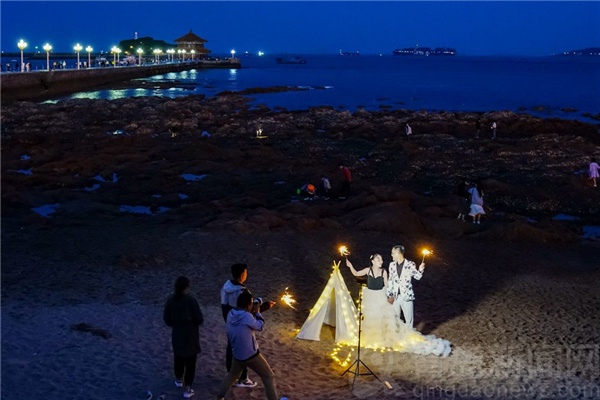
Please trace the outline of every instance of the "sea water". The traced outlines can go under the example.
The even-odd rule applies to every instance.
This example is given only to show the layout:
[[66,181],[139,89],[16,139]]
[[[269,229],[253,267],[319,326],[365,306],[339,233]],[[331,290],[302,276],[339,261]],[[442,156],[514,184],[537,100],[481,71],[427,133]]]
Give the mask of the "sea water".
[[[416,56],[372,55],[350,56],[328,55],[304,55],[307,64],[278,64],[273,56],[256,56],[242,57],[242,69],[224,69],[192,70],[144,78],[150,81],[147,89],[106,90],[72,94],[66,98],[102,98],[111,99],[146,95],[174,97],[196,94],[214,95],[224,90],[237,91],[254,87],[287,86],[304,88],[309,90],[252,95],[256,105],[262,103],[269,107],[284,107],[288,109],[300,109],[326,105],[353,111],[361,107],[372,110],[385,108],[419,110],[476,111],[508,110],[525,112],[545,117],[556,117],[592,121],[581,114],[600,114],[600,57],[522,57]],[[171,88],[151,88],[153,82],[176,81],[194,85],[192,91],[175,85]]]

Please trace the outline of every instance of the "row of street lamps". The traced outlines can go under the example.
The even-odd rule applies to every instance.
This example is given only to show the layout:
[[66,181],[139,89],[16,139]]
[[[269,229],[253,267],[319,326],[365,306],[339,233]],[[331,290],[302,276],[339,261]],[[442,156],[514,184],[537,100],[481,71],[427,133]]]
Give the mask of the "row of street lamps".
[[[185,56],[187,52],[185,49],[169,49],[165,51],[170,57],[170,61],[174,62],[174,53],[178,52],[180,60],[185,61]],[[21,52],[21,72],[25,72],[24,56],[23,51],[29,44],[21,39],[17,44],[17,45]],[[111,49],[114,57],[113,63],[115,68],[118,64],[120,54],[122,50],[114,45]],[[78,42],[73,48],[77,54],[77,69],[80,69],[80,52],[84,49]],[[47,70],[50,71],[49,56],[52,47],[50,44],[46,43],[43,47],[47,54]],[[164,52],[160,49],[154,49],[153,52],[155,55],[155,62],[160,63],[160,55]],[[85,49],[88,54],[88,66],[91,66],[91,53],[94,49],[88,45]],[[139,54],[138,63],[141,66],[141,58],[144,51],[140,47],[135,51]],[[192,49],[190,52],[192,59],[195,55],[196,51]],[[231,57],[233,61],[235,54],[235,50],[231,50]]]

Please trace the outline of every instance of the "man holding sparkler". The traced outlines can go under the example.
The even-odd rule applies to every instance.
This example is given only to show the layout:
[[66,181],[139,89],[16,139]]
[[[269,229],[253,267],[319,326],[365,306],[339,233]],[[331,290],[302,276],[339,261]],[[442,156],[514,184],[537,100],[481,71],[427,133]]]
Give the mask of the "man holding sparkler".
[[411,280],[413,279],[420,280],[425,269],[424,258],[417,271],[416,264],[412,261],[407,260],[404,256],[405,250],[404,246],[397,245],[392,248],[391,255],[393,260],[389,266],[389,274],[387,292],[388,302],[394,306],[394,310],[397,318],[399,318],[403,312],[406,325],[413,327],[414,313],[414,309],[413,302],[415,298]]

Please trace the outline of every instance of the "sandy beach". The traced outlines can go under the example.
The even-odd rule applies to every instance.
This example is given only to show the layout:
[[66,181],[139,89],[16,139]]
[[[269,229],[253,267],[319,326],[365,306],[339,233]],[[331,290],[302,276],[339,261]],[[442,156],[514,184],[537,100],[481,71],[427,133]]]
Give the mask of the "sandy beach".
[[[162,322],[162,308],[177,275],[188,275],[206,321],[200,330],[202,348],[194,386],[197,399],[212,399],[225,373],[226,334],[218,295],[233,262],[248,263],[248,285],[257,296],[277,300],[288,286],[298,301],[298,311],[280,304],[265,314],[267,330],[257,335],[261,349],[274,370],[279,394],[294,399],[373,399],[377,398],[440,399],[595,399],[600,397],[600,247],[597,241],[581,240],[583,225],[598,224],[599,196],[576,171],[586,166],[584,148],[600,153],[594,126],[577,122],[542,120],[505,113],[503,137],[495,143],[471,139],[472,114],[443,115],[414,112],[346,113],[330,110],[277,114],[263,109],[250,110],[235,96],[220,99],[133,99],[120,102],[86,101],[44,106],[25,103],[3,109],[2,206],[2,397],[8,399],[145,399],[147,390],[170,399],[182,398],[173,383],[170,331]],[[332,360],[333,329],[324,326],[320,342],[295,340],[295,336],[324,287],[341,243],[350,246],[353,264],[366,267],[369,254],[381,252],[387,265],[392,245],[405,244],[409,260],[418,258],[423,245],[435,249],[422,280],[415,283],[415,328],[451,341],[453,349],[449,358],[365,351],[364,362],[393,387],[390,391],[372,377],[360,377],[351,392],[345,369]],[[480,227],[456,220],[454,188],[460,176],[486,177],[491,211]],[[336,169],[338,160],[347,159],[356,179],[349,200],[305,201],[294,197],[296,188],[325,172],[336,186],[339,182]],[[227,399],[263,399],[261,383],[256,389],[231,389]],[[408,142],[398,133],[409,117],[419,133]],[[354,299],[360,287],[345,267],[341,271]],[[45,218],[31,209],[57,203],[56,211]],[[122,205],[146,207],[151,215],[122,212]],[[259,120],[265,128],[266,140],[254,139],[254,129]],[[560,211],[578,217],[578,222],[552,219]],[[180,177],[185,174],[208,175],[193,182]],[[544,191],[531,193],[531,176]]]

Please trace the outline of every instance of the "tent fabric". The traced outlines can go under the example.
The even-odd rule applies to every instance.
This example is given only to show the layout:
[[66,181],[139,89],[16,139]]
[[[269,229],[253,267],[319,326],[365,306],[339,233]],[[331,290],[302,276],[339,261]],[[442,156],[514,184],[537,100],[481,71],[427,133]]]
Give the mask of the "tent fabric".
[[320,334],[323,323],[336,328],[335,339],[335,343],[352,343],[356,341],[358,329],[358,312],[339,269],[340,262],[334,262],[333,271],[327,284],[316,303],[311,310],[309,315],[299,332],[296,338],[316,341],[320,340]]

